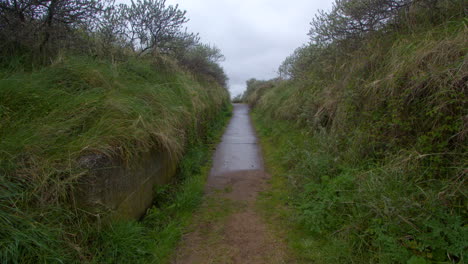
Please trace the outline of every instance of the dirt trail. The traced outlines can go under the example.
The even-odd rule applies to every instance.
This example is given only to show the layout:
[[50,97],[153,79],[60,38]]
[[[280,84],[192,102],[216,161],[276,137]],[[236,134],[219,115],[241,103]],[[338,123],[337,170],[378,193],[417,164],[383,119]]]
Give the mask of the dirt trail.
[[250,120],[248,106],[243,104],[234,104],[234,114],[221,142],[218,146],[214,156],[213,166],[211,170],[206,188],[206,202],[195,216],[194,223],[188,233],[184,235],[183,240],[176,253],[172,262],[174,264],[206,264],[211,263],[228,264],[247,263],[251,264],[270,263],[291,263],[287,259],[285,244],[271,232],[266,224],[255,208],[257,194],[266,188],[268,176],[263,169],[263,162],[255,134]]

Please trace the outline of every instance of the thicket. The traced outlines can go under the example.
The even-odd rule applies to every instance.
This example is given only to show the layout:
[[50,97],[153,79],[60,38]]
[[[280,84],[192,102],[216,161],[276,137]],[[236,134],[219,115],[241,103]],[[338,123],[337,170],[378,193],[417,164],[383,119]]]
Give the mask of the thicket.
[[[198,174],[199,167],[187,163],[205,161],[207,133],[224,122],[223,112],[228,111],[229,97],[226,88],[227,78],[219,64],[223,57],[218,48],[201,43],[197,34],[189,33],[183,26],[187,22],[186,13],[177,6],[167,6],[164,0],[133,1],[130,5],[117,5],[112,1],[74,0],[0,0],[0,263],[64,263],[85,262],[118,263],[126,257],[148,262],[156,261],[172,247],[182,232],[172,224],[182,224],[189,210],[196,202],[185,201],[182,207],[169,204],[179,199],[199,198],[201,176],[195,180],[189,180],[179,196],[161,198],[149,214],[151,219],[142,224],[131,221],[116,222],[104,220],[106,212],[89,212],[75,205],[74,193],[80,178],[88,172],[77,162],[82,155],[98,154],[127,166],[150,150],[170,153],[174,164],[180,163],[178,177],[187,178],[191,172]],[[188,148],[189,156],[182,159]],[[178,215],[174,208],[182,209]]]
[[218,48],[201,43],[198,34],[188,32],[184,26],[188,21],[186,11],[180,10],[178,6],[166,5],[166,0],[142,0],[132,1],[130,5],[122,4],[116,4],[114,0],[97,1],[90,0],[6,0],[0,3],[0,67],[17,69],[18,65],[26,69],[31,69],[50,64],[60,54],[76,54],[108,59],[115,62],[126,61],[129,56],[151,56],[156,57],[167,56],[175,59],[188,70],[196,73],[210,76],[223,85],[226,85],[227,78],[223,70],[218,63],[224,58]]
[[298,250],[304,259],[324,263],[465,263],[468,246],[466,176],[467,168],[467,84],[468,80],[466,3],[462,1],[389,1],[346,0],[336,1],[331,12],[322,12],[312,21],[311,42],[296,50],[279,68],[280,78],[267,81],[249,80],[243,99],[255,107],[255,114],[261,133],[276,146],[275,159],[286,170],[285,175],[292,189],[289,203],[296,209],[293,218],[304,234]]

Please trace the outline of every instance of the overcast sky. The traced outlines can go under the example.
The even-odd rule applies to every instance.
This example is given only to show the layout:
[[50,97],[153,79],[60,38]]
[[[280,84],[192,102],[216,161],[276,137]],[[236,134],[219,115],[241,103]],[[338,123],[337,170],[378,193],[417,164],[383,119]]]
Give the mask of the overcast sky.
[[[298,47],[308,42],[307,34],[310,28],[310,22],[319,9],[330,10],[333,0],[195,0],[167,0],[166,3],[172,5],[179,4],[179,8],[187,11],[187,15],[190,20],[187,25],[189,31],[200,33],[202,42],[216,45],[220,49],[226,58],[222,65],[229,78],[229,86],[232,97],[245,91],[245,81],[251,78],[262,79],[270,79],[277,76],[277,70],[282,61]],[[130,0],[122,0],[119,2],[130,2]]]

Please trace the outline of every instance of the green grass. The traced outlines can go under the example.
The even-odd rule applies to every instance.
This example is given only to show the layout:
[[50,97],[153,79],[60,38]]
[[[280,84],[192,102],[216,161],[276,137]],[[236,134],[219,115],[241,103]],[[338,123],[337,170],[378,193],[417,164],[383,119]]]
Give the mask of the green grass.
[[157,187],[156,192],[155,205],[150,208],[142,221],[116,221],[107,226],[102,230],[95,230],[95,243],[91,248],[94,256],[91,262],[98,263],[167,263],[185,230],[191,222],[194,210],[199,206],[202,200],[205,181],[211,166],[211,157],[215,146],[228,119],[228,113],[227,109],[210,128],[208,133],[207,142],[197,140],[189,148],[186,154],[180,163],[176,182],[171,184]]
[[273,174],[273,190],[265,194],[262,205],[272,212],[270,218],[278,220],[281,226],[292,226],[292,230],[278,230],[285,233],[299,260],[310,263],[465,263],[468,247],[466,166],[468,162],[466,152],[466,81],[468,76],[466,38],[466,19],[458,9],[455,16],[447,15],[445,21],[418,18],[415,25],[400,25],[399,29],[379,32],[361,40],[356,49],[334,45],[326,47],[311,46],[302,59],[311,63],[300,65],[296,77],[288,80],[272,80],[253,83],[242,98],[254,107],[254,120],[263,144],[267,161]]
[[414,162],[408,163],[397,162],[392,157],[385,161],[361,160],[340,160],[340,156],[333,156],[330,147],[334,139],[325,134],[313,134],[289,122],[269,119],[257,111],[253,116],[261,142],[268,170],[272,175],[272,188],[261,196],[260,205],[267,217],[287,239],[289,245],[300,263],[463,263],[466,257],[468,231],[462,217],[465,204],[459,191],[462,185],[453,179],[424,179],[419,176],[426,168]]
[[[0,70],[0,217],[0,262],[11,263],[67,263],[93,261],[97,258],[111,259],[116,250],[103,251],[103,257],[94,250],[102,243],[107,244],[109,248],[122,246],[118,240],[124,238],[109,232],[101,235],[118,239],[115,243],[101,237],[96,229],[104,228],[105,222],[93,218],[92,214],[74,206],[73,191],[80,176],[87,172],[78,167],[77,161],[80,156],[90,154],[101,154],[130,166],[143,153],[156,150],[169,153],[174,164],[182,162],[179,171],[193,171],[190,166],[198,166],[207,150],[197,150],[207,138],[207,131],[221,121],[219,115],[229,104],[227,90],[214,82],[182,71],[176,64],[149,58],[139,60],[130,58],[126,62],[117,63],[84,57],[61,57],[49,66],[28,72],[19,70]],[[128,256],[113,256],[125,258],[148,254],[146,249],[139,249],[142,242],[136,236],[146,224],[134,222],[123,222],[111,226],[116,233],[124,232],[130,241],[133,237],[135,247],[127,252]],[[188,197],[179,196],[184,207],[194,206],[187,202],[196,195],[196,187],[200,180],[192,179],[183,192]],[[175,241],[174,234],[179,230],[177,225],[169,226],[159,233],[144,234],[153,238],[158,236]],[[169,243],[163,242],[160,247],[170,249]],[[181,161],[189,146],[188,156]],[[151,254],[158,257],[164,253]]]

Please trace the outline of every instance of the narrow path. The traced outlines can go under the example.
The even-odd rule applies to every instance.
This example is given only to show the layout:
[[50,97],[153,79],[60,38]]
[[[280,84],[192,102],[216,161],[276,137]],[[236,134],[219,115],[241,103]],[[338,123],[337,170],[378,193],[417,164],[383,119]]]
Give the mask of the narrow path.
[[232,118],[222,139],[214,155],[213,164],[206,187],[206,201],[194,218],[194,223],[188,233],[184,235],[183,241],[178,249],[172,262],[174,264],[204,264],[213,263],[228,264],[247,263],[251,264],[270,263],[289,263],[286,259],[285,246],[270,230],[255,208],[255,203],[258,193],[266,188],[268,176],[265,172],[261,154],[250,118],[248,106],[243,104],[235,104]]

